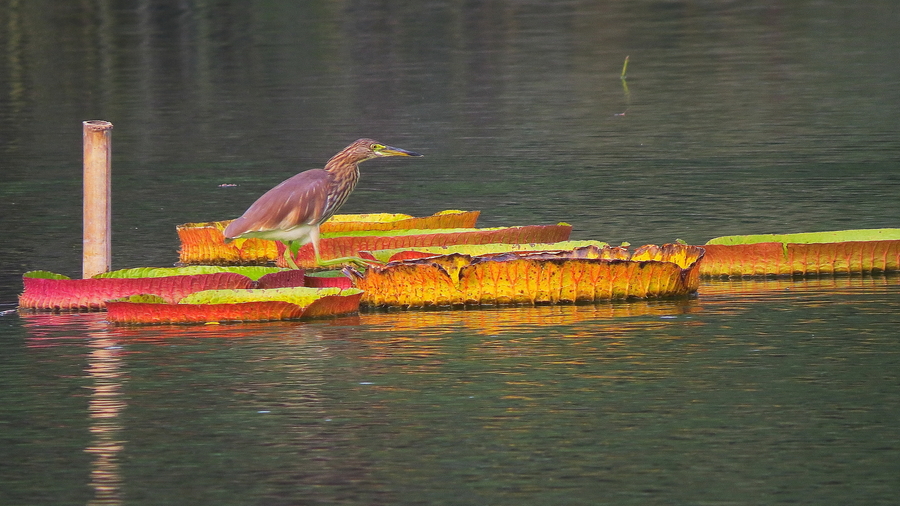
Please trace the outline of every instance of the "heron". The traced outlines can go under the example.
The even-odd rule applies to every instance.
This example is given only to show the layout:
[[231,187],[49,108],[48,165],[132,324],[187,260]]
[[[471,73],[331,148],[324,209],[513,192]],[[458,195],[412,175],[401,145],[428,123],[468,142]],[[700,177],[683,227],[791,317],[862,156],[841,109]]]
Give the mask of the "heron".
[[396,156],[423,156],[418,153],[386,145],[366,137],[354,142],[332,157],[323,168],[304,171],[282,182],[259,197],[241,216],[230,223],[223,232],[227,242],[239,238],[258,238],[281,241],[285,246],[284,259],[291,268],[298,268],[292,253],[296,253],[291,244],[300,246],[312,242],[317,266],[325,267],[350,261],[360,261],[351,257],[322,260],[319,253],[320,225],[334,215],[345,202],[355,187],[360,177],[359,164],[373,158]]

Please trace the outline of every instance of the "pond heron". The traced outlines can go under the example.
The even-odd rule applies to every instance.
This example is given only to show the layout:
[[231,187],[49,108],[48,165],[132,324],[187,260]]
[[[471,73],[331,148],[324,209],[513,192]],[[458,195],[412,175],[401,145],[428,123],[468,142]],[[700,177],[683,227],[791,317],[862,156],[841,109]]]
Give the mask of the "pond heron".
[[338,264],[348,261],[360,261],[353,258],[339,258],[322,261],[319,252],[319,226],[338,211],[355,187],[360,176],[358,164],[374,158],[394,156],[423,156],[417,153],[385,145],[371,139],[362,138],[354,142],[332,157],[322,169],[315,169],[302,172],[284,181],[261,196],[238,218],[229,224],[223,233],[227,241],[239,238],[258,238],[281,241],[285,246],[284,259],[291,268],[297,268],[293,255],[292,243],[305,244],[312,242],[317,266],[325,266]]

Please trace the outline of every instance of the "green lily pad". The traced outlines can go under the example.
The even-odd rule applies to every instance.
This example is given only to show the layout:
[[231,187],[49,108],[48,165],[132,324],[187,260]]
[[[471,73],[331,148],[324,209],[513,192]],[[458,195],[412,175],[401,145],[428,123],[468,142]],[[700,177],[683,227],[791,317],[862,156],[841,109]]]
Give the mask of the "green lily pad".
[[863,229],[806,233],[780,234],[737,235],[714,238],[705,244],[711,245],[737,245],[754,244],[770,242],[797,244],[835,243],[846,242],[900,240],[900,228],[885,228],[881,229]]
[[255,281],[267,274],[287,270],[282,268],[261,266],[219,266],[199,265],[197,266],[173,267],[144,267],[118,270],[99,274],[94,276],[95,279],[117,278],[115,279],[150,278],[225,273],[236,273],[247,277]]
[[65,280],[71,279],[70,277],[63,275],[44,270],[37,270],[33,271],[28,271],[23,274],[23,278],[40,279]]
[[261,289],[245,289],[211,290],[196,292],[180,300],[178,304],[230,304],[248,302],[281,301],[304,307],[316,300],[328,295],[350,295],[362,292],[361,290],[353,288],[342,290],[338,288],[323,288],[293,287],[291,288]]

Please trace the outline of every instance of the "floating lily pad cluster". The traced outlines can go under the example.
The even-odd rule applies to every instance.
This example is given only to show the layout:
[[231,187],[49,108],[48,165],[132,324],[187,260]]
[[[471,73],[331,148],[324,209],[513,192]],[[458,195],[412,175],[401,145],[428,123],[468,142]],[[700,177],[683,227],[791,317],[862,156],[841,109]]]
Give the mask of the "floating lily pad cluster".
[[[348,266],[342,271],[308,272],[271,264],[282,260],[282,245],[273,241],[242,238],[226,244],[222,232],[229,222],[192,223],[176,227],[182,243],[179,268],[138,268],[110,272],[87,279],[74,279],[43,271],[26,272],[19,308],[40,311],[76,311],[107,310],[109,321],[120,323],[188,323],[301,319],[355,313],[361,305],[372,307],[419,307],[524,304],[561,304],[609,300],[682,296],[697,292],[701,276],[718,277],[892,272],[900,270],[900,229],[887,229],[762,236],[732,236],[715,239],[702,246],[671,244],[636,248],[612,247],[600,241],[568,241],[572,227],[566,224],[474,229],[478,211],[446,211],[422,218],[393,214],[335,216],[322,227],[321,258],[360,257],[373,262],[368,269]],[[295,262],[308,269],[315,266],[310,244],[298,250]]]
[[305,318],[356,312],[362,291],[351,287],[345,276],[325,276],[274,267],[241,267],[193,266],[179,268],[149,268],[127,269],[101,274],[89,279],[71,279],[63,275],[42,271],[34,271],[23,274],[24,290],[19,299],[20,309],[43,311],[80,311],[107,310],[109,321],[123,323],[177,323],[219,321],[254,321]]

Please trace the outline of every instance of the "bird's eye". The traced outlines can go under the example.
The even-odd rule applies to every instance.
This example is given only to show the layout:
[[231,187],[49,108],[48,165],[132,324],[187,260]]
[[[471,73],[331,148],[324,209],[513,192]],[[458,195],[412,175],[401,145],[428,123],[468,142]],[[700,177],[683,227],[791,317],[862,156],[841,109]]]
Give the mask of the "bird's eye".
[[381,144],[372,144],[370,147],[371,150],[375,151],[379,151],[385,149],[386,146],[385,146]]

